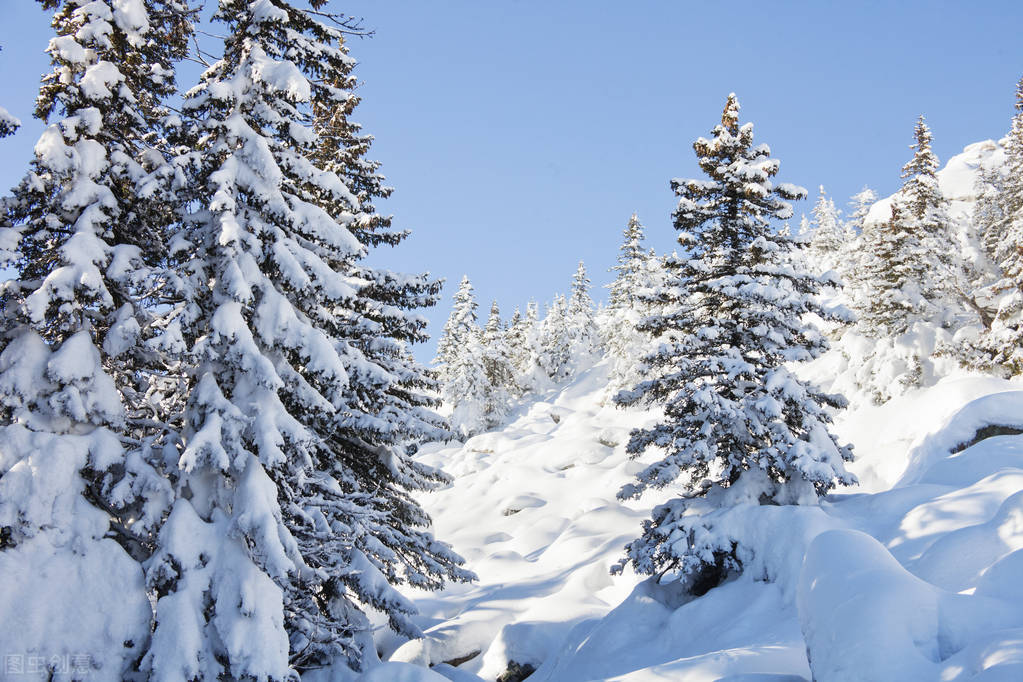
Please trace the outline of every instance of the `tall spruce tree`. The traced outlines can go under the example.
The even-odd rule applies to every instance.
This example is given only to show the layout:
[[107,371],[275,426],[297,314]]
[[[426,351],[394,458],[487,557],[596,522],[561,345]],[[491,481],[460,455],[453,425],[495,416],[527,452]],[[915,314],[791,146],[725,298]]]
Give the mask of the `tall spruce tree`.
[[821,280],[792,268],[787,261],[792,239],[773,230],[770,220],[791,218],[792,208],[785,200],[805,197],[805,189],[772,181],[780,167],[765,145],[754,145],[752,123],[739,124],[739,101],[732,93],[711,139],[700,138],[693,144],[704,179],[671,181],[679,202],[673,216],[683,253],[670,261],[667,289],[675,295],[659,314],[648,317],[641,328],[665,338],[645,362],[655,375],[615,399],[620,406],[655,402],[664,408],[664,419],[652,427],[633,430],[626,450],[633,458],[655,447],[663,456],[638,474],[638,480],[619,491],[620,499],[638,498],[646,489],[677,485],[681,496],[655,508],[640,537],[630,542],[616,572],[630,562],[638,573],[677,576],[696,594],[715,585],[726,571],[742,569],[733,539],[713,531],[713,517],[686,513],[699,497],[717,508],[739,503],[782,504],[812,503],[836,485],[855,481],[842,464],[852,456],[828,430],[829,408],[843,405],[841,397],[827,395],[795,377],[789,363],[814,358],[826,348],[825,337],[802,321],[809,311],[830,318],[814,298]]
[[[133,417],[142,406],[130,388],[152,368],[140,341],[150,322],[146,302],[165,275],[159,265],[170,209],[155,177],[166,165],[161,136],[162,100],[174,90],[173,63],[184,54],[189,29],[187,8],[174,0],[42,1],[43,8],[52,10],[55,36],[47,47],[53,70],[43,78],[34,114],[48,124],[36,146],[30,170],[4,201],[0,225],[0,256],[9,276],[0,288],[0,452],[0,565],[5,576],[0,595],[5,612],[29,593],[53,594],[40,604],[32,627],[7,629],[0,649],[87,657],[91,672],[111,680],[130,675],[150,630],[152,614],[138,561],[147,555],[170,496],[167,484],[148,458],[142,440],[148,432]],[[66,613],[88,613],[94,620],[87,624],[68,623]],[[52,567],[42,574],[23,570],[27,565]],[[53,575],[73,578],[54,584]]]
[[[447,479],[409,459],[405,421],[426,429],[437,423],[409,391],[416,381],[403,340],[414,340],[422,325],[401,311],[421,306],[434,286],[419,277],[411,288],[402,286],[402,277],[359,265],[383,221],[369,203],[380,191],[359,183],[372,181],[373,164],[359,166],[359,151],[340,159],[334,153],[348,141],[343,135],[320,143],[325,111],[350,112],[350,59],[343,43],[343,26],[328,23],[315,1],[313,12],[282,0],[221,0],[214,19],[226,25],[224,56],[206,71],[184,103],[194,150],[178,160],[184,181],[180,192],[191,209],[171,248],[174,264],[185,280],[186,301],[166,324],[187,359],[190,391],[179,442],[168,450],[166,465],[172,473],[175,501],[147,567],[147,579],[156,596],[156,624],[142,670],[153,679],[233,678],[288,679],[297,671],[339,661],[358,669],[374,653],[366,606],[385,613],[395,631],[414,637],[420,631],[408,618],[415,608],[393,588],[399,582],[434,589],[446,578],[469,579],[460,559],[426,530],[430,520],[410,495]],[[340,165],[326,168],[325,154]]]
[[[491,413],[495,408],[492,395],[494,388],[485,367],[488,346],[484,338],[484,333],[477,324],[477,303],[468,276],[464,276],[455,294],[452,311],[442,333],[435,362],[439,363],[438,369],[441,379],[441,397],[451,411],[450,418],[452,426],[463,439],[495,426],[496,422]],[[500,327],[500,320],[491,315],[489,327],[494,334]]]
[[848,220],[845,221],[844,228],[847,234],[847,249],[844,255],[844,282],[847,294],[854,308],[862,310],[865,306],[864,298],[870,296],[870,283],[864,278],[863,269],[870,259],[866,248],[871,240],[866,219],[872,206],[877,200],[876,192],[865,186],[862,190],[853,196],[849,203],[851,209]]
[[903,167],[904,184],[892,201],[890,219],[873,226],[864,233],[865,258],[860,267],[862,273],[860,286],[866,290],[865,295],[853,300],[859,305],[858,315],[868,336],[895,336],[905,332],[918,322],[938,326],[949,326],[962,317],[964,278],[959,251],[951,234],[947,200],[942,195],[936,175],[939,163],[931,148],[931,132],[921,116],[915,127],[914,157]]
[[864,185],[863,189],[851,197],[849,204],[852,210],[849,215],[849,219],[845,223],[845,227],[848,232],[854,235],[861,235],[865,228],[866,218],[872,206],[877,200],[877,194],[870,188]]

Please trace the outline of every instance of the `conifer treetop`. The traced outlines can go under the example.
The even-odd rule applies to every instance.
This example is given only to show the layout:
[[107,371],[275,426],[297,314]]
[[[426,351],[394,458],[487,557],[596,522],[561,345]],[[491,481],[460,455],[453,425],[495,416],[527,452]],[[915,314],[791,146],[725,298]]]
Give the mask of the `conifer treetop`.
[[734,250],[738,244],[764,232],[770,219],[785,220],[793,216],[791,204],[785,201],[806,198],[807,189],[788,183],[774,184],[772,178],[779,172],[779,161],[770,157],[770,148],[764,144],[753,146],[753,124],[748,122],[740,126],[738,122],[739,101],[732,93],[726,102],[721,123],[713,129],[711,139],[700,137],[693,144],[700,168],[708,178],[704,179],[672,179],[671,185],[679,200],[673,216],[674,224],[679,231],[678,242],[685,248],[698,245],[692,230],[711,230],[718,238],[702,242],[701,248]]

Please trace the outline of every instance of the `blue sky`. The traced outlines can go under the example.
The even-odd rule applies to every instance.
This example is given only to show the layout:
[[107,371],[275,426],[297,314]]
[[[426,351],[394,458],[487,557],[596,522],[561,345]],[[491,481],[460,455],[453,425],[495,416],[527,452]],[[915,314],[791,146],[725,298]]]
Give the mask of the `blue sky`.
[[[883,196],[896,190],[917,115],[926,114],[941,162],[976,140],[1002,137],[1012,114],[1014,85],[1023,73],[1023,4],[1015,0],[979,2],[712,2],[498,1],[333,0],[332,9],[363,17],[375,36],[351,41],[364,100],[356,116],[377,139],[373,152],[397,192],[383,207],[414,234],[405,244],[374,259],[399,271],[429,271],[448,280],[442,305],[428,312],[435,338],[448,312],[451,296],[462,274],[471,276],[484,312],[495,297],[507,317],[515,306],[567,289],[578,260],[585,260],[595,286],[606,285],[626,220],[636,210],[646,226],[650,245],[663,252],[673,247],[671,178],[697,174],[691,141],[712,129],[729,91],[739,94],[743,120],[753,120],[758,141],[768,143],[781,163],[780,179],[808,187],[812,200],[796,204],[796,213],[809,212],[817,186],[823,184],[841,207],[866,183]],[[1,142],[0,186],[9,187],[20,178],[42,125],[30,119],[39,74],[47,69],[48,18],[31,0],[5,0],[0,36],[0,103],[28,125],[15,137]],[[430,358],[436,338],[417,355]]]

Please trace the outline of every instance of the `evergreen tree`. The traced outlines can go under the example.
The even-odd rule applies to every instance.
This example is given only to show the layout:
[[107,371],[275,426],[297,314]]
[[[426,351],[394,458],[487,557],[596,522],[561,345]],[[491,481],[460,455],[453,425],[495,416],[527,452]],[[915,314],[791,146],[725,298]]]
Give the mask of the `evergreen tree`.
[[[392,628],[410,637],[421,633],[408,617],[415,608],[393,588],[400,582],[436,589],[444,578],[468,579],[459,558],[426,531],[430,520],[409,494],[444,482],[446,477],[411,460],[406,449],[409,430],[430,429],[439,421],[425,413],[424,399],[411,393],[419,380],[404,343],[421,334],[421,325],[403,311],[420,306],[434,287],[419,277],[407,288],[402,277],[360,265],[381,221],[369,203],[379,190],[364,185],[374,164],[325,168],[318,133],[326,110],[350,111],[350,59],[343,44],[343,27],[325,22],[323,13],[294,7],[284,0],[221,0],[214,19],[227,25],[223,58],[207,70],[185,101],[194,150],[178,161],[184,180],[180,193],[191,209],[170,251],[185,282],[186,302],[168,319],[167,333],[187,355],[189,392],[179,443],[168,443],[166,464],[172,476],[175,501],[146,572],[156,598],[156,624],[142,670],[153,679],[234,678],[287,679],[297,671],[341,660],[358,669],[367,656],[375,656],[366,605],[387,614]],[[357,165],[362,153],[355,152],[337,162]],[[348,142],[326,137],[328,149]]]
[[519,394],[525,394],[541,388],[543,371],[539,363],[542,353],[541,336],[541,328],[538,317],[538,304],[531,300],[526,306],[526,315],[521,317],[517,322],[514,317],[509,329],[508,342],[512,365],[515,372],[515,382]]
[[781,504],[813,503],[834,486],[855,481],[842,464],[852,456],[828,431],[829,408],[842,405],[841,397],[827,395],[799,380],[788,367],[791,362],[811,359],[827,348],[824,336],[801,320],[807,312],[830,318],[815,300],[820,280],[787,264],[792,241],[772,230],[769,220],[790,218],[793,209],[785,200],[806,197],[804,188],[772,182],[780,163],[770,157],[767,145],[754,145],[752,123],[738,124],[739,104],[734,94],[728,97],[720,125],[714,127],[712,139],[699,138],[693,145],[706,179],[671,181],[679,202],[673,216],[683,253],[669,262],[665,293],[673,296],[664,309],[641,324],[643,329],[664,339],[646,361],[654,376],[616,398],[620,406],[655,402],[664,407],[664,419],[652,427],[633,430],[627,450],[634,458],[654,447],[664,456],[640,472],[637,482],[621,488],[620,499],[638,498],[646,489],[678,484],[683,494],[656,509],[615,570],[630,562],[638,573],[679,576],[694,594],[713,587],[726,571],[742,569],[735,542],[723,532],[714,532],[714,516],[687,513],[701,497],[703,507],[721,508],[740,503]]
[[525,344],[526,319],[522,314],[520,308],[516,307],[513,312],[512,316],[505,327],[505,342],[509,349],[510,356],[514,357]]
[[1002,237],[999,227],[1004,217],[1001,201],[1002,197],[1003,177],[1001,168],[981,166],[978,170],[974,191],[976,198],[973,209],[972,222],[985,254],[993,263],[997,263],[999,245]]
[[[0,224],[0,258],[9,275],[0,289],[0,406],[3,417],[0,435],[0,564],[5,575],[0,601],[12,604],[8,591],[23,600],[27,572],[12,567],[44,564],[55,568],[50,575],[77,576],[77,581],[48,588],[73,597],[61,613],[40,613],[41,628],[7,634],[29,650],[88,657],[98,674],[114,680],[130,673],[150,630],[152,616],[139,563],[151,550],[154,532],[167,508],[168,486],[153,465],[141,440],[149,432],[134,418],[142,406],[130,386],[151,370],[140,340],[150,324],[145,305],[164,274],[157,265],[169,211],[152,178],[165,166],[159,131],[163,99],[174,90],[173,63],[185,53],[189,12],[174,0],[76,2],[44,0],[43,7],[54,11],[55,37],[48,46],[53,71],[43,77],[35,114],[48,125],[37,144],[28,174],[3,202]],[[102,648],[79,625],[66,622],[66,612],[94,612],[97,618],[88,629],[107,633]]]
[[853,208],[846,225],[857,234],[861,234],[866,222],[866,214],[870,213],[871,209],[878,200],[878,193],[869,187],[865,186],[853,195],[848,205]]
[[1005,145],[1006,161],[1004,175],[994,187],[994,196],[984,205],[989,214],[981,218],[987,221],[982,236],[988,251],[1001,270],[1001,277],[991,288],[997,298],[997,312],[989,328],[980,340],[979,349],[985,359],[985,366],[998,368],[1010,375],[1023,374],[1023,284],[1023,78],[1017,84],[1016,99],[1016,110]]
[[1023,252],[1020,247],[1023,243],[1023,77],[1017,85],[1016,98],[1016,113],[1013,117],[1005,145],[1005,172],[997,191],[997,213],[987,232],[993,258],[1007,278],[1018,283],[1023,275]]
[[872,227],[868,235],[869,259],[862,266],[866,295],[862,300],[864,307],[857,311],[865,333],[871,337],[894,336],[906,332],[915,319],[932,319],[938,314],[933,291],[919,286],[928,282],[927,262],[923,257],[919,234],[912,229],[913,223],[904,216],[909,209],[900,197],[893,201],[890,219]]
[[619,249],[616,265],[612,267],[611,271],[616,273],[615,278],[609,286],[609,309],[628,309],[634,301],[636,286],[636,281],[642,271],[645,264],[647,255],[643,247],[644,233],[644,228],[638,218],[637,213],[633,213],[623,233],[623,241]]
[[[869,284],[863,277],[863,269],[869,261],[869,254],[865,253],[871,238],[866,218],[877,197],[874,191],[865,186],[861,191],[854,195],[849,203],[851,210],[849,218],[844,224],[846,235],[846,249],[842,256],[844,264],[843,278],[850,301],[870,295]],[[860,310],[865,303],[861,300],[853,305]]]
[[862,234],[865,228],[866,218],[871,208],[877,201],[877,194],[870,188],[865,185],[862,190],[856,194],[851,198],[850,205],[852,208],[849,219],[845,224],[846,232],[852,235],[858,235]]
[[812,230],[809,245],[809,252],[816,269],[821,272],[841,269],[842,264],[842,257],[845,253],[847,244],[847,233],[840,222],[837,210],[832,199],[826,195],[824,188],[821,185],[819,197],[812,211]]
[[569,327],[568,304],[563,294],[557,294],[547,309],[545,316],[540,326],[539,335],[540,354],[536,362],[549,379],[556,383],[566,380],[571,375],[573,367],[571,331]]
[[903,167],[904,186],[893,198],[890,219],[867,230],[864,236],[865,262],[860,263],[862,296],[854,300],[866,335],[875,337],[900,335],[919,322],[937,326],[950,326],[963,315],[964,266],[958,256],[959,250],[951,234],[946,200],[941,193],[937,179],[938,160],[931,150],[931,133],[921,117],[915,127],[914,157]]
[[21,124],[20,120],[11,115],[7,110],[0,106],[0,139],[13,135],[20,126]]
[[516,381],[511,352],[506,343],[497,303],[493,303],[485,330],[481,331],[477,325],[477,306],[468,277],[464,277],[454,297],[454,305],[439,342],[437,360],[440,364],[443,400],[451,409],[451,422],[463,438],[497,427],[503,420],[509,408]]
[[450,421],[462,441],[495,426],[489,413],[494,408],[491,403],[492,389],[485,368],[486,351],[481,337],[475,336],[468,339],[450,367],[447,380],[443,385],[442,396],[444,401],[451,409]]
[[931,147],[932,135],[922,115],[915,125],[914,134],[916,142],[912,147],[915,151],[913,158],[903,167],[902,177],[905,181],[900,191],[905,207],[900,213],[900,217],[909,223],[908,228],[920,235],[921,255],[931,270],[929,279],[920,288],[947,325],[950,316],[956,316],[968,301],[966,297],[965,268],[958,243],[952,233],[948,201],[942,194],[937,177],[939,162]]
[[463,276],[458,289],[454,296],[452,311],[443,329],[438,344],[437,356],[434,361],[437,365],[443,383],[449,382],[454,368],[458,363],[459,357],[464,351],[469,341],[479,337],[480,331],[477,322],[477,306],[469,276]]
[[483,414],[486,420],[487,428],[495,428],[503,423],[511,406],[512,397],[516,389],[516,374],[512,361],[512,355],[506,339],[506,331],[501,322],[498,303],[495,299],[492,304],[489,317],[482,336],[483,354],[483,368],[487,383],[488,390],[483,410]]
[[650,342],[648,335],[637,329],[637,325],[659,306],[664,273],[662,261],[653,250],[645,252],[642,243],[644,238],[643,227],[634,213],[624,232],[617,263],[612,269],[617,273],[615,279],[610,285],[609,307],[604,314],[603,337],[608,356],[612,363],[608,389],[612,395],[622,388],[634,386],[640,379],[640,359],[647,353]]
[[595,319],[595,304],[589,293],[591,286],[584,264],[580,261],[572,282],[571,293],[567,306],[567,322],[570,346],[569,350],[573,372],[592,361],[600,346],[600,335]]

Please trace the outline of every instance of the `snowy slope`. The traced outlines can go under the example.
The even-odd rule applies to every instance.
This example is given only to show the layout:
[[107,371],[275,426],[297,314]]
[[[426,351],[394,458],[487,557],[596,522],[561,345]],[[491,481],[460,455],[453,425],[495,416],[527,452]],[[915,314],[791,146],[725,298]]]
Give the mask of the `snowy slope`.
[[628,430],[653,418],[649,413],[620,411],[605,403],[606,366],[602,362],[558,393],[525,408],[507,428],[457,444],[425,447],[422,460],[445,467],[456,479],[448,489],[423,497],[440,537],[450,540],[481,578],[478,584],[452,587],[439,594],[415,593],[427,639],[400,643],[383,634],[379,645],[387,662],[363,679],[495,680],[513,661],[539,668],[530,680],[770,680],[973,679],[1023,679],[1023,591],[1017,581],[1023,562],[1023,436],[1000,435],[953,453],[985,426],[1023,426],[1023,384],[982,377],[950,378],[882,405],[843,413],[835,428],[855,445],[859,459],[852,467],[868,485],[832,496],[819,508],[751,507],[735,511],[731,530],[757,554],[744,575],[688,603],[670,590],[630,574],[612,578],[607,571],[658,499],[620,504],[614,494],[639,466],[623,454]]

